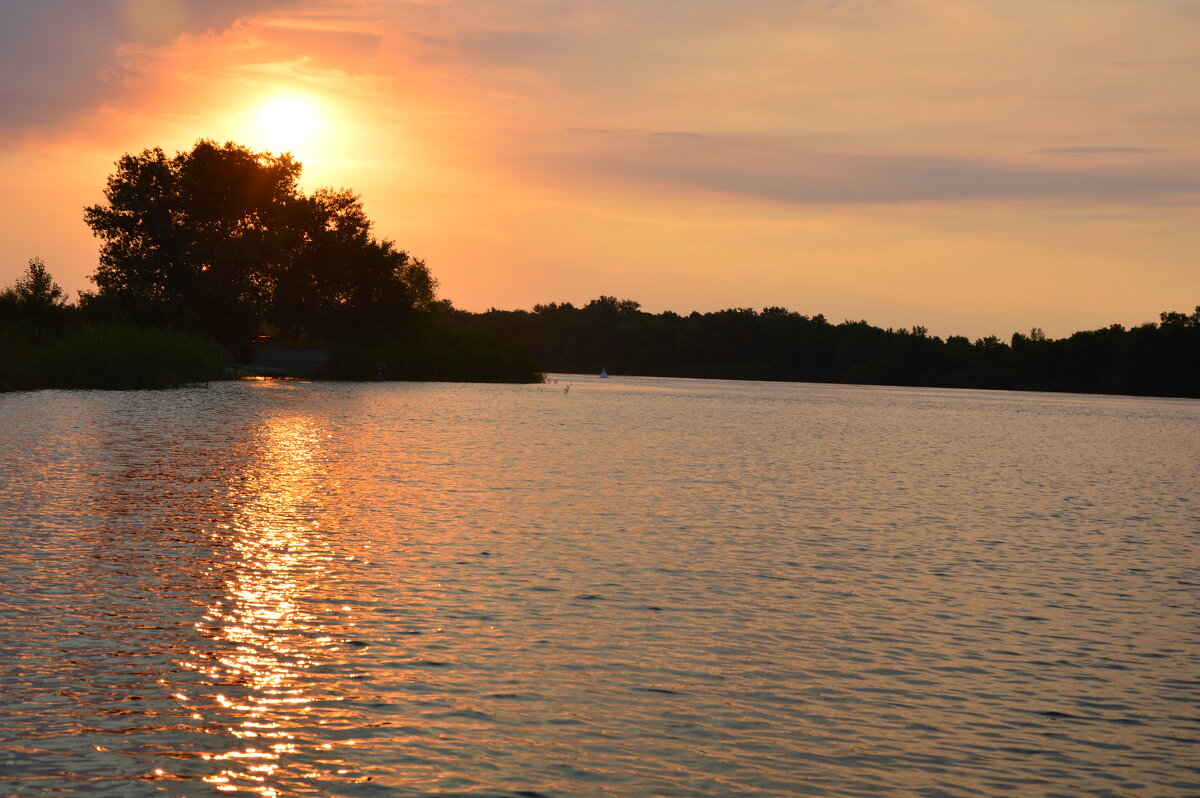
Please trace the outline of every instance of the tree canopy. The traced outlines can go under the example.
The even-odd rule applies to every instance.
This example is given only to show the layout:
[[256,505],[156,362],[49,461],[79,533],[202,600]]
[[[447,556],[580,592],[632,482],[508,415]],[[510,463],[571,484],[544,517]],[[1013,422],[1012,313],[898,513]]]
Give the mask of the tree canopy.
[[14,286],[5,292],[7,301],[28,313],[45,313],[64,306],[67,301],[65,293],[48,272],[42,259],[37,256],[28,261],[26,270],[17,280]]
[[121,157],[105,188],[105,202],[85,209],[85,221],[102,241],[99,266],[92,278],[99,291],[87,299],[135,321],[184,327],[226,340],[246,337],[266,323],[289,337],[325,340],[367,335],[401,336],[413,332],[420,317],[434,305],[436,283],[424,264],[386,239],[375,238],[359,197],[346,189],[322,189],[307,195],[297,186],[302,166],[288,154],[257,153],[236,144],[200,140],[191,151],[168,157],[160,147]]

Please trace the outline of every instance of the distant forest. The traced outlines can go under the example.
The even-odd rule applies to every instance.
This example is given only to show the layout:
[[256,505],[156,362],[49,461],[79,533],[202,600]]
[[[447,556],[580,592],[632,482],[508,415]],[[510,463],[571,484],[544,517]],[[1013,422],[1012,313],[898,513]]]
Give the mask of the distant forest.
[[1116,324],[1099,330],[1078,332],[1064,339],[1049,339],[1038,329],[1014,334],[1008,342],[992,336],[972,341],[963,336],[931,337],[925,328],[882,329],[861,321],[828,322],[822,315],[806,316],[781,307],[728,309],[705,314],[645,313],[637,302],[603,296],[579,308],[569,303],[537,305],[530,311],[491,310],[476,314],[455,310],[455,323],[522,344],[543,372],[598,373],[603,368],[612,374],[756,380],[767,380],[1200,397],[1200,305],[1191,313],[1163,312],[1159,320],[1128,329]]

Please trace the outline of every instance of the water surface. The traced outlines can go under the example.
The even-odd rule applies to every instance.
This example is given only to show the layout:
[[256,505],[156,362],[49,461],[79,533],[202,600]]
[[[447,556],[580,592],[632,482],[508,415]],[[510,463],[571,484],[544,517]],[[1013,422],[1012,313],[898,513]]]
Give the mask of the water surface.
[[114,795],[544,795],[548,796],[1031,795],[1163,796],[1200,793],[1200,506],[1200,401],[966,391],[563,376],[546,386],[248,381],[166,392],[44,392],[0,395],[0,793]]

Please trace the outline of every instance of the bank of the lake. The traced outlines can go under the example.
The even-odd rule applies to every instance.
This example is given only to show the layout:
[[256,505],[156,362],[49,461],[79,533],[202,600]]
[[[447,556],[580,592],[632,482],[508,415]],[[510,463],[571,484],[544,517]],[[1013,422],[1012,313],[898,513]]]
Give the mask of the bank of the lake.
[[53,334],[32,335],[21,329],[0,331],[0,390],[75,389],[159,389],[223,379],[227,373],[227,355],[217,343],[203,337],[176,331],[119,325],[86,325]]
[[421,340],[402,343],[350,343],[320,347],[274,342],[224,346],[202,336],[172,330],[120,325],[78,325],[50,334],[0,329],[0,391],[54,389],[162,389],[245,376],[291,377],[309,379],[442,381],[530,383],[543,380],[527,353],[517,343],[500,341],[489,335],[448,331],[429,335]]

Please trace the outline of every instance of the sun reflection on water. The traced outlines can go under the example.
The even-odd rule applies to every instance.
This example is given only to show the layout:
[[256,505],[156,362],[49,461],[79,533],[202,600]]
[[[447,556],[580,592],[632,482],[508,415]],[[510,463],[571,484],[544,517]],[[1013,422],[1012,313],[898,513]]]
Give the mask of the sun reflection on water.
[[325,484],[322,456],[323,431],[311,420],[300,416],[266,419],[253,445],[250,467],[232,501],[236,508],[219,532],[231,550],[224,568],[225,595],[208,609],[197,630],[214,644],[211,651],[193,651],[194,661],[185,664],[202,673],[218,692],[204,701],[208,726],[239,741],[227,751],[204,754],[202,758],[220,763],[220,770],[203,776],[203,780],[222,792],[246,792],[269,796],[279,795],[280,778],[286,769],[293,778],[316,777],[309,764],[287,761],[317,750],[328,767],[330,745],[315,737],[312,728],[336,723],[336,703],[345,699],[312,676],[313,669],[337,661],[339,648],[328,621],[306,608],[305,598],[312,598],[336,559],[325,540],[319,518]]

